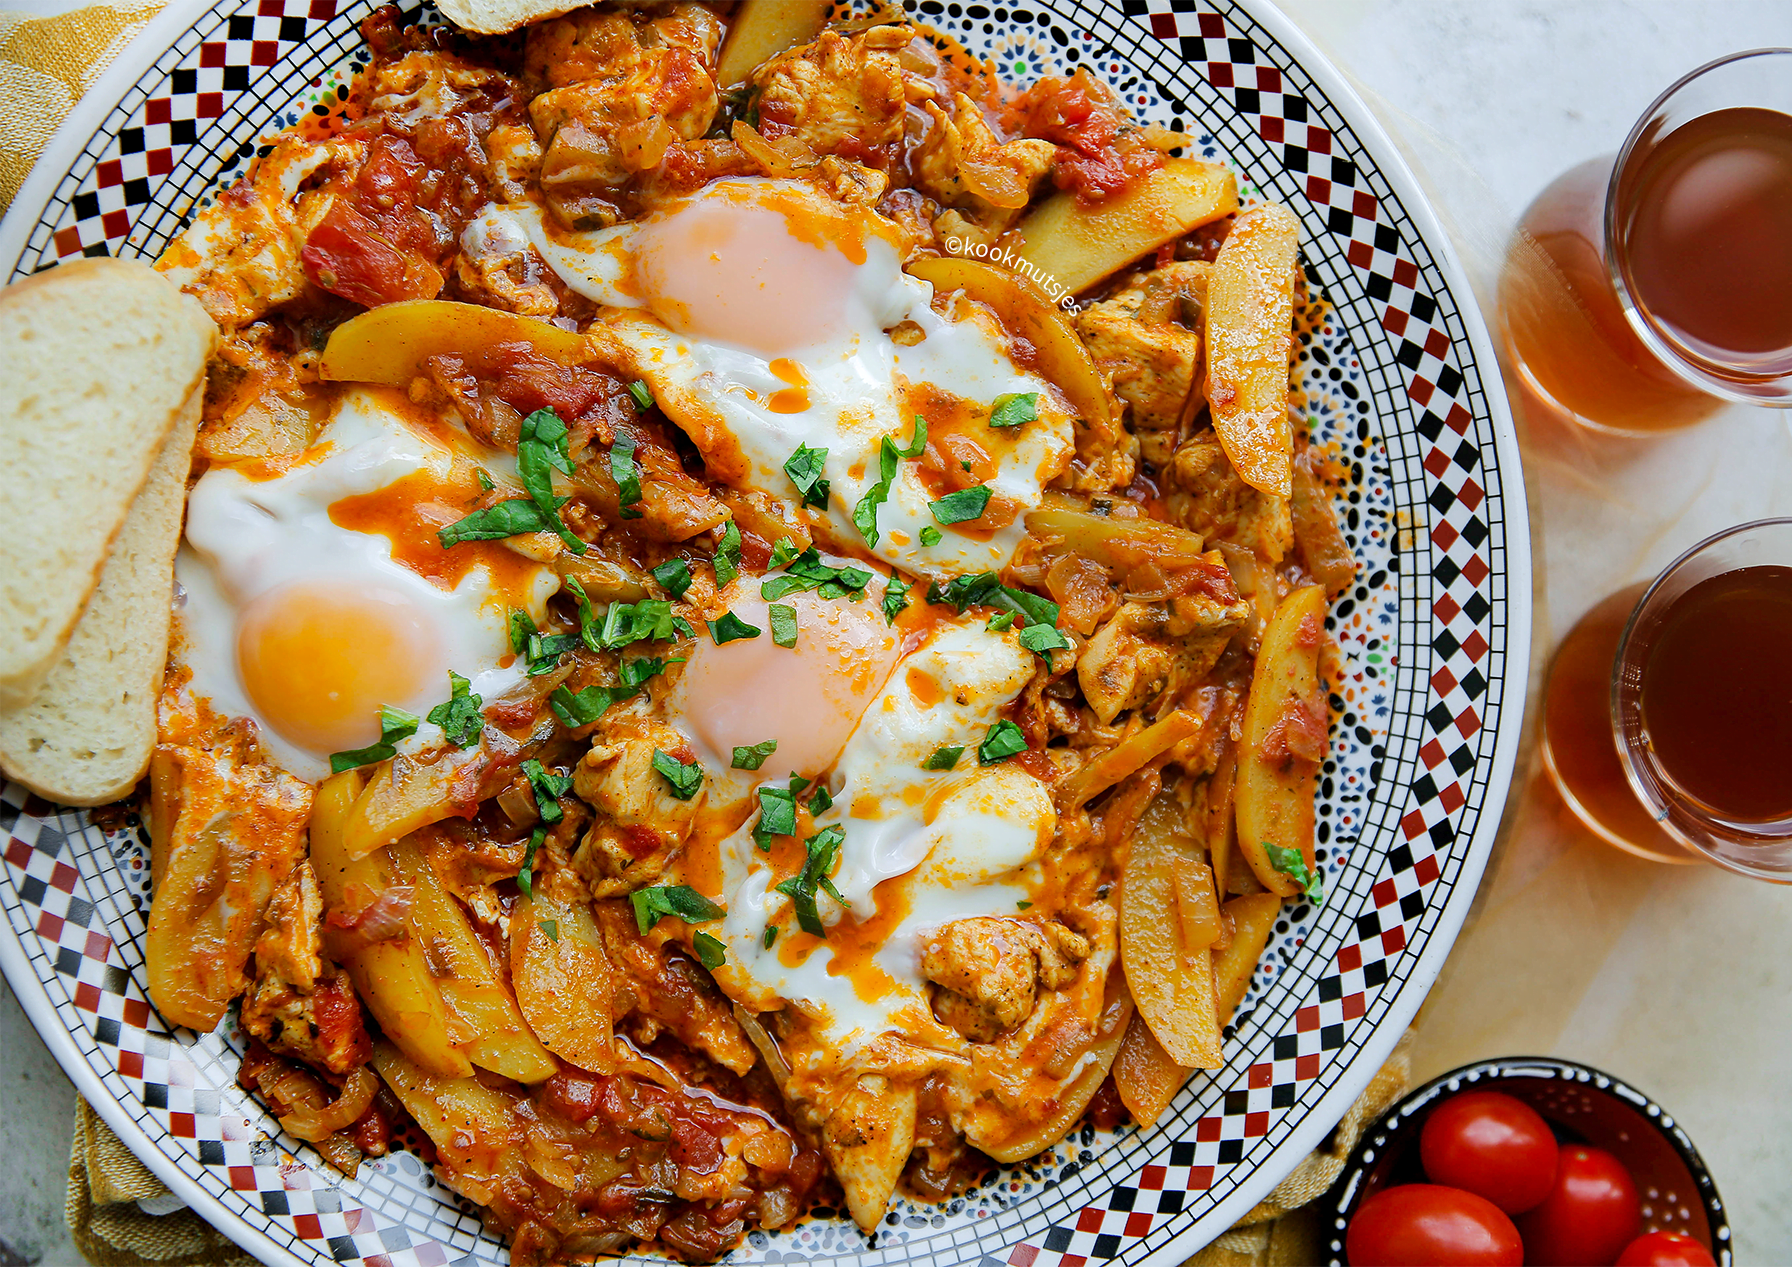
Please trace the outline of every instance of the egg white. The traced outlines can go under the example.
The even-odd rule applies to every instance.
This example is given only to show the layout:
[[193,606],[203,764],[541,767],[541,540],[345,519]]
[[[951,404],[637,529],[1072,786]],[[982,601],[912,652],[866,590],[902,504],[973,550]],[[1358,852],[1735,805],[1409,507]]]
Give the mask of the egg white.
[[[401,591],[427,616],[442,639],[445,672],[412,698],[381,701],[421,716],[448,697],[447,668],[471,679],[471,690],[489,701],[523,678],[524,666],[497,667],[509,651],[505,600],[494,592],[484,568],[474,567],[452,591],[445,591],[394,560],[388,538],[342,528],[330,520],[329,506],[345,498],[371,493],[426,468],[446,476],[455,453],[410,429],[369,391],[347,390],[309,453],[284,473],[259,481],[231,468],[214,468],[201,477],[189,495],[185,540],[177,555],[179,658],[191,672],[188,690],[224,715],[256,720],[263,745],[285,769],[312,782],[330,775],[328,754],[310,751],[285,739],[252,704],[238,668],[237,641],[241,611],[253,599],[294,581],[324,581],[348,594],[374,583]],[[545,566],[533,578],[530,608],[540,620],[559,579]],[[500,452],[481,453],[478,459],[498,476],[514,478],[514,459]],[[425,722],[406,747],[412,751],[440,739],[439,729]]]

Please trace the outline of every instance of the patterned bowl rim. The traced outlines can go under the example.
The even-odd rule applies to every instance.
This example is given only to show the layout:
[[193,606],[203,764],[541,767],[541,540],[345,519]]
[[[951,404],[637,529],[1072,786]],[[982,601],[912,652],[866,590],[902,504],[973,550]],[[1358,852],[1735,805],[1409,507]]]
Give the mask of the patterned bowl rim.
[[[1505,677],[1524,672],[1530,661],[1532,603],[1530,530],[1519,449],[1492,339],[1454,247],[1401,153],[1349,81],[1296,25],[1266,0],[1213,0],[1217,9],[1235,8],[1264,29],[1349,127],[1394,195],[1456,303],[1455,312],[1468,341],[1498,458],[1498,476],[1504,504]],[[1259,1202],[1301,1158],[1316,1148],[1385,1061],[1435,981],[1470,908],[1491,851],[1511,785],[1525,717],[1523,679],[1518,692],[1503,691],[1482,806],[1471,836],[1453,846],[1461,855],[1456,881],[1398,991],[1344,1070],[1273,1150],[1273,1164],[1261,1164],[1199,1218],[1151,1252],[1145,1262],[1173,1264],[1209,1242]],[[117,1101],[85,1060],[54,1004],[34,977],[21,942],[0,927],[0,965],[33,1026],[96,1113],[164,1184],[206,1220],[263,1261],[310,1266],[201,1186]],[[20,259],[37,222],[72,163],[101,129],[111,111],[169,47],[204,14],[225,8],[229,0],[171,0],[79,100],[35,165],[0,226],[0,261]],[[1125,0],[1127,20],[1137,20],[1147,12],[1145,0]],[[1126,1171],[1103,1176],[1119,1185]]]
[[1529,1079],[1577,1083],[1620,1100],[1643,1113],[1651,1125],[1672,1147],[1693,1176],[1709,1225],[1719,1267],[1729,1267],[1733,1260],[1732,1232],[1713,1176],[1688,1134],[1662,1105],[1630,1084],[1593,1066],[1548,1056],[1513,1056],[1469,1063],[1435,1077],[1391,1106],[1363,1132],[1332,1189],[1323,1198],[1332,1217],[1329,1266],[1347,1267],[1341,1255],[1348,1216],[1369,1169],[1405,1123],[1429,1110],[1436,1101],[1482,1082],[1498,1079]]

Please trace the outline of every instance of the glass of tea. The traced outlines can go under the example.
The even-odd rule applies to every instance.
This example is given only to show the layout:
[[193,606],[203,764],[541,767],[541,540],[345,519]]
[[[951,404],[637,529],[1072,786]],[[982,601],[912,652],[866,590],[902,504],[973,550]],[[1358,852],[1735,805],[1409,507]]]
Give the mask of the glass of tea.
[[1749,523],[1716,535],[1683,554],[1643,593],[1621,635],[1609,693],[1612,726],[1629,784],[1642,805],[1665,832],[1723,867],[1754,877],[1792,884],[1792,517]]
[[1642,436],[1695,423],[1730,402],[1792,407],[1792,49],[1766,49],[1734,54],[1693,71],[1662,94],[1639,121],[1617,155],[1576,166],[1545,189],[1521,217],[1500,278],[1501,325],[1508,361],[1527,394],[1555,413],[1599,431]]

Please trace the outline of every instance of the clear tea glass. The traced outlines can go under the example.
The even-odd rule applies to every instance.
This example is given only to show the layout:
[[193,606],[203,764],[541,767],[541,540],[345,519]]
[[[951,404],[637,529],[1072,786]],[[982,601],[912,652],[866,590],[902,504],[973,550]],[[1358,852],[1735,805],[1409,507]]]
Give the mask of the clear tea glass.
[[1541,193],[1520,219],[1500,279],[1501,332],[1508,361],[1525,393],[1557,415],[1598,431],[1640,437],[1697,423],[1730,401],[1792,407],[1792,48],[1738,53],[1694,70],[1663,93],[1639,121],[1616,156],[1592,160],[1566,173]]
[[[1792,884],[1792,517],[1743,524],[1705,540],[1672,563],[1644,593],[1625,626],[1612,672],[1609,697],[1613,732],[1628,781],[1641,804],[1666,833],[1712,862],[1743,875]],[[1702,660],[1708,670],[1699,681],[1678,673],[1678,665]]]

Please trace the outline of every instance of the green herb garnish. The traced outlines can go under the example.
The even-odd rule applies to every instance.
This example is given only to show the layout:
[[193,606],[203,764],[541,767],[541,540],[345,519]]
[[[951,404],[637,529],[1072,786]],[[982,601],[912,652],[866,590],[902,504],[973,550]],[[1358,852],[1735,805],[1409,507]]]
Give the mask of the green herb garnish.
[[532,618],[526,610],[511,610],[508,614],[507,626],[510,645],[514,654],[522,656],[527,653],[530,638],[537,633],[537,627]]
[[1068,649],[1071,645],[1068,637],[1054,626],[1040,623],[1030,623],[1020,632],[1019,640],[1022,647],[1044,657],[1049,668],[1051,661],[1050,651],[1060,649]]
[[825,510],[829,503],[830,484],[823,474],[828,453],[827,448],[812,448],[803,443],[783,465],[783,469],[801,494],[801,504]]
[[1317,906],[1323,901],[1322,879],[1307,867],[1302,851],[1297,848],[1277,846],[1264,841],[1264,848],[1273,866],[1299,884],[1306,897]]
[[724,910],[688,885],[650,887],[636,890],[630,896],[639,932],[646,935],[662,918],[670,916],[691,924],[717,919],[723,916]]
[[991,618],[986,625],[986,630],[993,632],[1003,632],[1010,628],[1014,625],[1016,618],[1015,614],[1011,612],[1003,612]]
[[942,745],[934,750],[922,763],[921,768],[930,771],[948,771],[953,769],[964,752],[964,746]]
[[919,534],[919,541],[921,546],[930,547],[938,544],[942,539],[942,535],[937,527],[930,525],[924,525]]
[[715,621],[707,622],[712,639],[718,646],[731,641],[758,637],[763,631],[739,618],[733,611],[725,611],[721,618]]
[[818,783],[808,806],[811,816],[818,816],[832,806],[833,798],[824,783]]
[[546,827],[536,827],[532,832],[525,853],[522,864],[516,878],[519,889],[526,897],[532,900],[532,866],[535,855],[546,838]]
[[633,436],[618,432],[609,454],[609,467],[611,475],[617,485],[620,518],[625,520],[640,518],[643,512],[636,508],[642,499],[641,477],[642,469],[636,457],[637,443]]
[[957,577],[943,586],[936,582],[930,584],[926,599],[930,604],[951,605],[960,613],[972,606],[990,606],[1022,616],[1030,623],[1056,625],[1059,614],[1059,605],[1051,600],[1025,591],[1002,585],[996,572],[985,572]]
[[991,489],[986,485],[981,484],[956,491],[929,503],[930,512],[939,524],[948,525],[977,520],[982,516],[992,496]]
[[769,621],[774,643],[781,647],[790,648],[796,645],[798,633],[797,615],[793,606],[771,602],[768,606]]
[[830,875],[844,839],[843,828],[833,824],[805,841],[807,855],[803,869],[799,874],[778,884],[775,890],[791,898],[800,928],[811,935],[826,938],[826,929],[820,918],[816,903],[818,890],[824,891],[844,907],[847,903],[834,885]]
[[732,750],[731,768],[750,771],[760,769],[767,758],[775,752],[777,745],[776,740],[768,740],[749,746],[735,746]]
[[989,425],[997,428],[1017,426],[1035,420],[1038,416],[1037,410],[1038,392],[1003,394],[992,403]]
[[881,605],[888,624],[893,625],[894,621],[909,604],[909,596],[912,586],[898,576],[892,575],[886,579],[884,594]]
[[529,782],[534,793],[540,820],[546,824],[556,824],[562,820],[564,814],[558,800],[569,792],[573,781],[571,775],[558,775],[547,771],[539,760],[531,758],[522,762],[520,768]]
[[381,736],[378,742],[362,749],[345,751],[332,754],[330,760],[332,774],[338,774],[367,765],[387,760],[396,755],[396,743],[415,735],[419,725],[419,719],[405,711],[391,706],[382,706],[380,710]]
[[556,920],[540,920],[537,925],[550,941],[557,943],[559,938]]
[[760,804],[760,815],[751,834],[761,852],[769,852],[773,838],[795,834],[796,828],[796,788],[792,786],[783,788],[767,785],[756,789]]
[[446,738],[460,748],[466,748],[478,741],[484,724],[480,710],[482,706],[482,697],[470,693],[470,681],[451,670],[448,674],[451,690],[450,699],[432,709],[426,716],[426,720],[442,729]]
[[638,410],[643,412],[653,407],[654,400],[649,387],[645,380],[635,380],[628,385],[627,390]]
[[762,940],[763,947],[768,950],[772,948],[780,932],[780,925],[773,924],[766,927]]
[[653,751],[651,765],[668,783],[671,793],[675,798],[687,801],[693,798],[700,788],[703,780],[703,772],[700,764],[696,762],[685,763],[657,748]]
[[977,750],[980,765],[987,766],[995,764],[1026,751],[1028,747],[1024,734],[1014,722],[1003,718],[992,725]]
[[713,971],[723,965],[726,959],[725,945],[719,940],[707,933],[699,931],[693,936],[692,947],[699,961],[705,969]]
[[658,565],[652,569],[653,576],[667,591],[673,599],[681,599],[687,591],[692,581],[692,575],[686,561],[681,558],[673,558]]
[[738,525],[731,519],[724,523],[720,529],[712,562],[715,574],[715,582],[718,590],[729,584],[738,576],[741,538]]
[[795,592],[814,592],[826,599],[846,598],[856,601],[861,598],[873,574],[868,570],[854,566],[834,567],[821,561],[818,550],[812,546],[784,561],[784,575],[766,578],[761,584],[761,597],[772,602]]
[[875,547],[880,539],[880,531],[877,524],[877,508],[887,501],[901,459],[919,457],[926,449],[927,427],[926,420],[917,414],[915,418],[915,427],[908,445],[899,447],[891,437],[881,438],[879,450],[879,479],[868,488],[854,508],[853,521],[870,547]]
[[597,720],[612,705],[637,696],[645,682],[664,670],[668,663],[683,662],[649,657],[640,657],[619,663],[620,684],[612,686],[590,685],[575,694],[563,684],[549,696],[550,707],[566,727],[577,728]]
[[643,641],[660,641],[672,638],[677,630],[670,602],[666,600],[643,599],[633,604],[611,603],[600,628],[594,624],[586,626],[586,640],[593,650],[613,650]]

